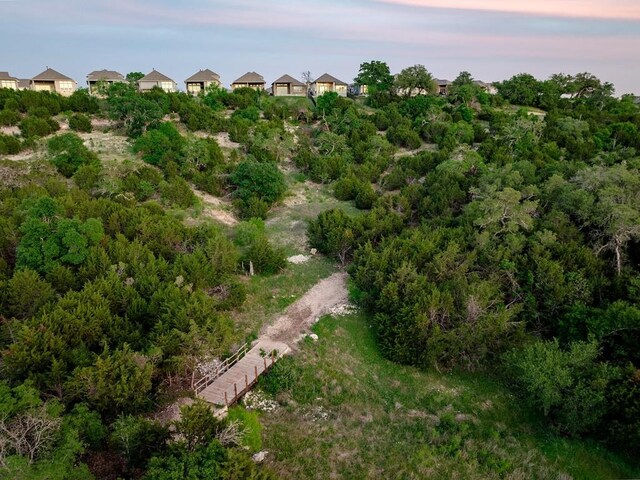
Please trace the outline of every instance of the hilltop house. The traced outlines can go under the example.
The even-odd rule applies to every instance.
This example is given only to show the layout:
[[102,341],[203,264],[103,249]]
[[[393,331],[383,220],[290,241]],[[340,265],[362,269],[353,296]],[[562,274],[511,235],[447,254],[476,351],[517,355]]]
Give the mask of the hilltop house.
[[8,72],[4,71],[0,71],[0,88],[6,88],[15,90],[19,90],[19,81],[17,78],[10,76]]
[[206,90],[211,85],[221,86],[220,76],[216,73],[208,69],[200,70],[185,80],[187,93],[194,95],[196,95]]
[[347,92],[348,86],[347,84],[330,75],[325,73],[314,81],[311,85],[311,90],[314,95],[319,96],[327,92],[335,92],[339,95],[345,97],[347,96]]
[[175,81],[154,69],[138,81],[138,90],[141,92],[147,92],[156,87],[161,89],[168,93],[177,91],[177,84]]
[[69,96],[75,92],[77,88],[77,83],[72,79],[48,67],[45,71],[37,75],[31,79],[31,89],[38,91],[42,91],[55,92],[64,96]]
[[18,90],[27,90],[31,89],[31,80],[29,79],[18,79]]
[[106,70],[94,71],[87,75],[87,82],[89,93],[93,95],[101,93],[98,91],[101,84],[105,87],[115,83],[122,83],[126,81],[124,76],[118,72],[114,71],[110,71]]
[[271,88],[273,96],[306,96],[307,92],[307,88],[305,84],[287,74],[286,74],[273,82]]
[[352,95],[357,96],[367,96],[368,94],[368,85],[362,85],[355,83],[354,83],[349,86],[349,90]]
[[255,72],[247,72],[247,73],[235,80],[231,85],[232,90],[239,88],[252,88],[258,90],[264,90],[266,82],[262,76]]
[[437,87],[437,91],[439,95],[445,96],[449,94],[449,89],[452,84],[453,83],[448,80],[442,79],[436,79]]

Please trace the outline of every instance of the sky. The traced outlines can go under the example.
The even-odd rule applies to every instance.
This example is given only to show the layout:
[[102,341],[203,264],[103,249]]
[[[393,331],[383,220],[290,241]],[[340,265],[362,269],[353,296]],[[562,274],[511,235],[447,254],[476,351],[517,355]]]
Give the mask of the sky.
[[363,61],[384,60],[395,74],[405,67],[422,63],[436,78],[454,79],[460,71],[469,71],[478,81],[499,81],[525,71],[543,80],[556,73],[590,72],[616,86],[616,94],[640,93],[640,0],[327,0],[310,2],[302,0],[61,0],[0,0],[0,26],[4,39],[0,57],[0,69],[20,78],[29,78],[50,67],[75,79],[81,87],[86,85],[86,75],[94,70],[140,71],[147,74],[153,68],[176,80],[182,89],[185,78],[206,67],[220,74],[225,86],[249,70],[262,74],[269,83],[286,73],[298,78],[304,70],[316,77],[326,72],[350,84]]

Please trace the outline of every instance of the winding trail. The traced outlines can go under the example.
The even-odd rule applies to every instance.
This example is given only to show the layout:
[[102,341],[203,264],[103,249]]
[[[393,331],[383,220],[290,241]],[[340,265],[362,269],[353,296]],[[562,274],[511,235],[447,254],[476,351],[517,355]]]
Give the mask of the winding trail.
[[233,404],[256,383],[260,375],[266,372],[271,365],[284,355],[296,349],[296,344],[319,317],[330,312],[334,308],[347,302],[348,297],[346,272],[337,272],[317,283],[298,300],[292,304],[270,325],[263,328],[260,335],[251,348],[243,357],[198,394],[199,397],[215,405],[223,407]]

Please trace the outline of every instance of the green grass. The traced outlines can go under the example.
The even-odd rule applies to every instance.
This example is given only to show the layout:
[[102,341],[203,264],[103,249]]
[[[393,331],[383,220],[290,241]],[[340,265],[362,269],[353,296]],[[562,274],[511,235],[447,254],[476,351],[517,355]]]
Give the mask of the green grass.
[[284,478],[396,478],[409,479],[438,478],[517,479],[548,478],[600,479],[637,477],[640,473],[615,455],[592,443],[558,437],[545,430],[499,382],[479,374],[469,375],[441,374],[398,365],[384,359],[379,352],[364,315],[352,315],[336,319],[326,317],[313,328],[320,338],[316,344],[310,341],[303,344],[299,355],[281,365],[295,372],[293,389],[275,395],[283,407],[274,412],[262,414],[264,448],[271,453],[270,466]]
[[266,232],[270,239],[275,245],[285,248],[287,255],[309,252],[306,238],[307,222],[315,218],[324,211],[334,208],[340,208],[351,214],[358,214],[359,210],[356,209],[352,202],[346,202],[338,200],[333,196],[332,187],[328,185],[316,184],[306,180],[300,172],[293,170],[287,174],[288,195],[280,205],[272,209],[266,221]]

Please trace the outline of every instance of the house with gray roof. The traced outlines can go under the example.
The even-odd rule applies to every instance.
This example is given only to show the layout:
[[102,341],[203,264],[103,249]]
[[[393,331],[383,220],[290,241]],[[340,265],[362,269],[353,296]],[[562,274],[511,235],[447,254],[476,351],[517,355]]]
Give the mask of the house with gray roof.
[[231,85],[232,90],[239,88],[252,88],[258,90],[264,90],[266,82],[262,76],[255,72],[248,72],[234,81]]
[[272,95],[277,96],[307,96],[307,88],[305,84],[289,75],[285,74],[273,82],[271,88]]
[[147,92],[151,90],[155,87],[157,87],[168,93],[177,91],[177,83],[173,80],[165,75],[153,69],[153,70],[138,81],[138,90],[141,92]]
[[325,73],[312,82],[310,88],[313,95],[319,96],[327,92],[336,92],[340,96],[347,97],[348,84],[326,73]]
[[69,77],[58,72],[48,67],[47,69],[41,73],[35,76],[31,80],[31,89],[38,91],[54,92],[64,96],[69,96],[75,92],[77,88],[77,83]]
[[8,72],[4,71],[0,71],[0,88],[5,88],[9,89],[18,90],[19,86],[19,81],[17,78],[10,76]]
[[18,90],[27,90],[31,89],[31,79],[18,79]]
[[102,94],[109,85],[116,83],[122,83],[126,82],[125,77],[120,73],[116,71],[111,71],[104,69],[105,70],[93,71],[87,75],[87,82],[89,93],[93,95]]
[[211,85],[221,86],[220,75],[208,69],[201,70],[185,80],[187,93],[195,95],[205,91]]
[[453,83],[448,80],[444,79],[436,79],[435,81],[437,85],[438,89],[438,94],[444,96],[448,95],[449,91],[449,89],[452,84]]

